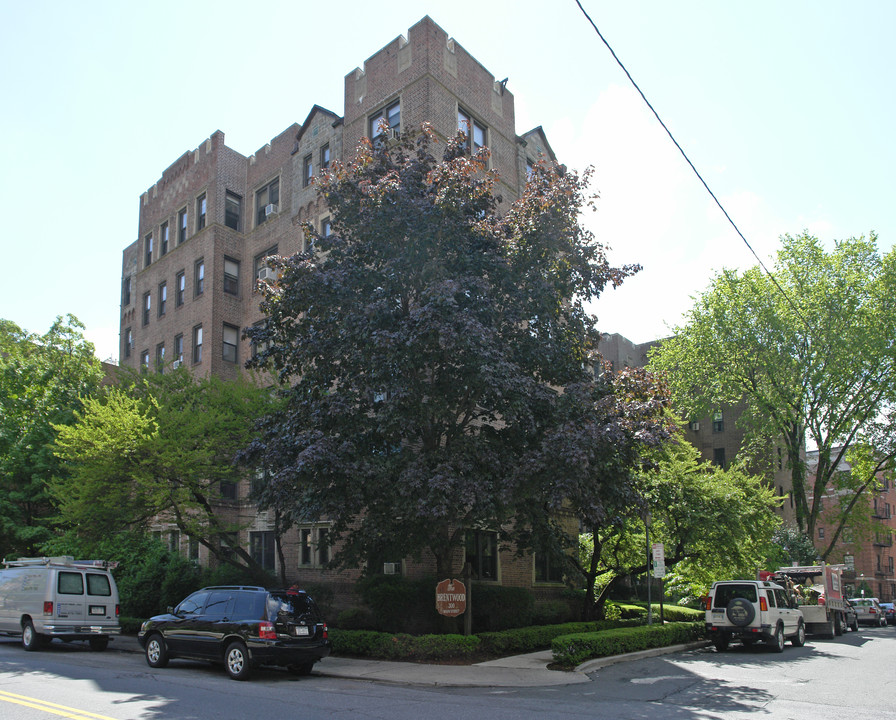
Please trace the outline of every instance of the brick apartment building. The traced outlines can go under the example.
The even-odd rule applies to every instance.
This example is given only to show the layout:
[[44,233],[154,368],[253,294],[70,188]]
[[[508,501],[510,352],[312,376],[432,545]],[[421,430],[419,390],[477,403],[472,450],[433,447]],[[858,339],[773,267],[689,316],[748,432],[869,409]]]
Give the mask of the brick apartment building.
[[[465,129],[475,145],[489,146],[492,167],[498,171],[505,203],[518,196],[533,161],[556,159],[540,127],[520,135],[516,131],[513,94],[427,16],[402,36],[395,39],[346,76],[343,116],[314,104],[303,123],[291,125],[248,158],[227,146],[220,130],[164,170],[160,179],[141,195],[137,239],[123,251],[120,345],[120,365],[161,371],[183,363],[196,373],[235,378],[252,352],[242,330],[262,320],[256,281],[267,272],[264,259],[272,254],[289,255],[305,249],[301,223],[309,222],[326,233],[329,212],[316,193],[313,178],[335,160],[350,157],[363,136],[378,136],[384,119],[392,132],[416,128],[427,120],[443,138]],[[283,541],[289,581],[351,582],[357,574],[327,571],[326,521],[295,528]],[[249,481],[225,489],[221,511],[242,526],[238,540],[264,566],[274,570],[277,562],[270,519],[248,502]],[[529,558],[520,559],[499,551],[493,538],[486,538],[477,558],[483,574],[507,585],[558,587],[558,577]],[[173,546],[204,564],[205,549],[162,526],[159,530]],[[426,569],[398,563],[394,569],[412,574]]]

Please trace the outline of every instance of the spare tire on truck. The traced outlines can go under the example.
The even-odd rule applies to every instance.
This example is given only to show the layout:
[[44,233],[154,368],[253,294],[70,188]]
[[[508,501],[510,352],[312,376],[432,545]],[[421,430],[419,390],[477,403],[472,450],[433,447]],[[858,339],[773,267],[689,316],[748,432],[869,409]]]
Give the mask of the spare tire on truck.
[[743,598],[732,598],[726,608],[726,615],[729,621],[734,625],[738,627],[744,627],[750,624],[755,617],[755,608],[752,602]]

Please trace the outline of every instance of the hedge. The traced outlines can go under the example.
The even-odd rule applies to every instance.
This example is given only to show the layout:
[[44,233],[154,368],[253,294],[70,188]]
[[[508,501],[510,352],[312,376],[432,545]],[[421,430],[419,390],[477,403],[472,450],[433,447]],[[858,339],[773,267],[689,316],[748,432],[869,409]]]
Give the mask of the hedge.
[[329,632],[334,655],[356,655],[378,659],[411,661],[474,660],[480,652],[480,639],[476,636],[450,635],[425,635],[415,636],[403,633],[383,633],[366,630],[345,630],[333,628]]
[[644,626],[605,630],[601,632],[579,633],[559,636],[552,641],[551,648],[555,663],[563,667],[574,667],[589,659],[604,657],[694,641],[704,636],[705,629],[703,622],[677,622],[668,624]]
[[629,620],[609,620],[586,622],[574,622],[552,625],[536,626],[496,632],[477,633],[481,643],[481,649],[487,654],[500,656],[527,653],[550,648],[553,640],[559,636],[580,633],[598,632],[609,629],[634,626],[642,624],[642,620],[633,619]]

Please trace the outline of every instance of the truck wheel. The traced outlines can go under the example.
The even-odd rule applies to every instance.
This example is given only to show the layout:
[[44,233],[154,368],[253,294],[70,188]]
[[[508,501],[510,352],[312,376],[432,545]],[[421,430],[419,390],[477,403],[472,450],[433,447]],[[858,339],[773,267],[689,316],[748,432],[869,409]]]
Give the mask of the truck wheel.
[[785,641],[782,625],[779,623],[776,627],[774,634],[768,643],[773,652],[779,653],[783,652]]
[[859,628],[859,624],[857,619],[856,617],[853,621],[852,625],[852,629],[854,632],[858,632]]
[[834,632],[836,636],[841,636],[844,632],[842,620],[841,615],[837,613],[834,618]]
[[827,638],[833,639],[836,635],[835,621],[832,618],[828,623],[827,630],[825,634]]
[[27,619],[23,622],[22,629],[22,642],[23,646],[26,651],[34,651],[40,648],[42,644],[41,642],[40,635],[35,631],[31,619]]
[[792,646],[797,647],[801,647],[805,645],[806,638],[806,634],[805,627],[803,622],[799,622],[797,632],[793,637],[791,641]]

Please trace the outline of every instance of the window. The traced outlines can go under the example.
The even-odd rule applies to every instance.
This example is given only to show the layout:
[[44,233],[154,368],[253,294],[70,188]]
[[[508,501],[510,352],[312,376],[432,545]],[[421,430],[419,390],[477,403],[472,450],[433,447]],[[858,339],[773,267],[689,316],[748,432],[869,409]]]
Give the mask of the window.
[[195,263],[194,270],[194,297],[201,295],[204,291],[204,260],[200,259]]
[[465,111],[459,108],[458,113],[458,129],[466,135],[467,141],[467,149],[474,153],[486,145],[486,128]]
[[225,225],[235,230],[240,230],[241,208],[241,197],[227,190],[225,198]]
[[329,144],[325,144],[320,150],[320,169],[323,170],[327,169],[329,167],[330,159],[330,148]]
[[[270,341],[258,342],[253,339],[251,346],[251,353],[253,358],[267,351],[270,347]],[[264,329],[265,321],[260,321],[253,324],[253,329],[258,330]]]
[[141,352],[140,363],[140,369],[142,373],[148,371],[149,365],[149,350],[145,350]]
[[400,108],[400,101],[397,101],[381,110],[370,117],[369,126],[369,136],[372,140],[378,138],[384,131],[383,124],[393,133],[400,133],[400,121],[401,117]]
[[321,235],[326,238],[330,236],[331,232],[331,222],[330,217],[325,217],[321,222]]
[[124,343],[123,354],[125,358],[130,358],[131,352],[133,345],[133,340],[132,329],[129,327],[125,329],[124,336]]
[[471,564],[474,579],[497,581],[497,558],[498,554],[497,533],[484,531],[469,531],[465,532],[466,556],[465,560]]
[[180,543],[180,533],[176,530],[171,530],[168,535],[168,550],[173,553],[178,552]]
[[151,293],[147,292],[148,293],[144,293],[143,300],[143,315],[142,322],[143,326],[147,326],[150,320],[151,302]]
[[270,570],[275,570],[275,540],[273,531],[250,531],[249,535],[250,553],[252,559],[265,569]]
[[188,543],[188,558],[190,561],[197,562],[199,561],[199,543],[198,538],[190,537]]
[[825,528],[823,527],[819,527],[818,530],[818,538],[820,539],[824,539],[825,535]]
[[158,372],[162,372],[164,367],[165,361],[165,347],[164,343],[159,343],[156,347],[156,369]]
[[313,176],[313,166],[312,155],[308,154],[303,161],[303,187],[308,187],[311,183]]
[[726,457],[725,448],[715,448],[713,452],[713,464],[714,464],[722,468],[726,468]]
[[329,560],[328,528],[324,527],[317,528],[305,527],[299,529],[300,544],[299,553],[299,566],[324,566]]
[[108,576],[96,573],[89,573],[86,575],[87,585],[87,591],[88,595],[108,597],[111,597],[111,585]]
[[169,225],[167,221],[160,225],[160,256],[163,256],[167,254],[169,247]]
[[714,433],[719,433],[724,431],[724,420],[722,412],[717,412],[713,414],[712,427]]
[[182,334],[177,334],[174,339],[174,361],[181,363],[183,362],[183,351],[184,347]]
[[220,480],[220,486],[221,498],[229,500],[237,500],[237,483],[229,480]]
[[194,364],[201,362],[202,358],[202,353],[203,333],[201,325],[198,325],[193,328],[193,346],[192,359]]
[[260,225],[265,222],[269,215],[276,214],[279,210],[279,177],[255,192],[256,194],[256,208],[257,212],[256,225]]
[[128,277],[123,280],[122,287],[122,305],[125,306],[130,305],[131,301],[132,282],[132,278]]
[[222,357],[225,362],[237,363],[237,354],[239,335],[239,331],[237,327],[225,324],[223,328],[222,353]]
[[57,590],[59,594],[74,595],[83,595],[84,590],[83,583],[83,577],[81,573],[77,572],[69,572],[61,571],[58,575]]
[[207,195],[204,193],[198,197],[196,203],[196,212],[197,216],[196,221],[196,231],[198,232],[206,226],[207,208]]
[[253,264],[253,278],[257,279],[259,275],[259,271],[266,266],[265,263],[265,258],[278,254],[278,246],[274,245],[259,255],[255,256]]
[[239,262],[225,256],[224,260],[223,289],[226,294],[238,295],[239,291]]
[[187,232],[187,208],[182,208],[178,214],[178,245],[182,244],[186,240]]
[[165,315],[167,302],[167,282],[162,282],[159,286],[158,291],[159,303],[158,312],[158,316],[161,317]]
[[535,573],[535,583],[559,583],[563,582],[562,564],[548,553],[544,552],[542,553],[536,553],[534,557]]
[[175,303],[176,307],[180,307],[184,305],[185,291],[185,271],[182,270],[176,274],[175,289],[176,294]]
[[144,252],[145,256],[144,261],[144,267],[148,267],[152,263],[153,247],[153,237],[151,233],[145,237],[144,246]]

